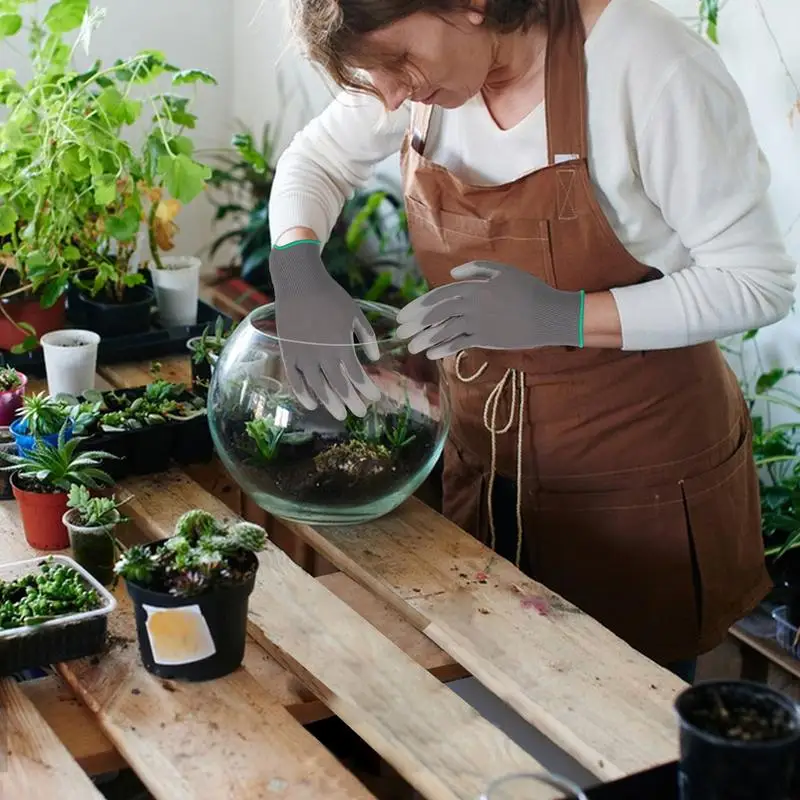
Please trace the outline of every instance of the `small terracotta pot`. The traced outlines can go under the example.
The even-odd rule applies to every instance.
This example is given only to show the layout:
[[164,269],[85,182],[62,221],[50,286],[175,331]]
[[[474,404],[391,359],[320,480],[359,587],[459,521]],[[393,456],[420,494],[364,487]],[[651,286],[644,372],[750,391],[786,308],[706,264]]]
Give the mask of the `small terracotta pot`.
[[12,490],[19,507],[26,540],[31,547],[37,550],[61,550],[69,547],[69,533],[62,519],[67,509],[68,494],[63,492],[53,493],[30,492],[19,488],[16,481],[16,476],[12,476],[11,481]]
[[[66,321],[65,297],[61,295],[52,307],[46,308],[41,307],[39,298],[21,300],[11,299],[5,306],[8,313],[17,324],[24,322],[32,326],[38,338],[49,332],[63,328]],[[21,343],[29,334],[17,327],[4,316],[0,316],[0,349],[9,350],[14,346]]]
[[16,418],[16,412],[22,405],[28,381],[27,376],[17,370],[17,374],[21,380],[21,384],[14,389],[0,392],[0,427],[9,427]]

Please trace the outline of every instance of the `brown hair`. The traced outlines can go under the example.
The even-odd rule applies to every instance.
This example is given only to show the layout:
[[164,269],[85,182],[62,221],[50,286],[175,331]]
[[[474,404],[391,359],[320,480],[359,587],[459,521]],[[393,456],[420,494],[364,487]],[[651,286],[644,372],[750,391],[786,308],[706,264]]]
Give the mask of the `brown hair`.
[[[373,94],[374,90],[370,84],[361,79],[351,60],[363,54],[363,37],[419,12],[424,12],[443,15],[451,12],[471,9],[470,0],[291,0],[293,30],[304,46],[308,57],[322,67],[339,86]],[[486,26],[502,34],[525,29],[548,20],[551,14],[559,14],[558,25],[565,19],[577,0],[485,0],[485,7],[482,11]]]

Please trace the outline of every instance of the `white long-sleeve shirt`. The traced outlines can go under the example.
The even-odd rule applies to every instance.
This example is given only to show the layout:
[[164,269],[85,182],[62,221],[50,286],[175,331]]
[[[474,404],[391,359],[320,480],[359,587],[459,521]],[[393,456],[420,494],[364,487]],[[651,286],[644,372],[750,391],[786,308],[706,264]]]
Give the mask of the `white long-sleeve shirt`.
[[[640,350],[679,347],[717,339],[778,321],[788,313],[793,303],[795,263],[788,257],[768,196],[770,170],[756,139],[744,98],[714,49],[675,17],[651,0],[612,0],[590,32],[586,43],[590,172],[598,199],[616,235],[636,259],[661,271],[665,277],[649,283],[612,289],[620,316],[624,349]],[[326,241],[347,197],[369,179],[375,165],[399,150],[411,117],[408,104],[389,114],[374,98],[342,93],[291,142],[279,161],[270,201],[270,227],[274,238],[293,226],[309,227]],[[458,109],[435,109],[425,155],[471,184],[494,185],[512,181],[548,164],[544,103],[511,130],[499,129],[479,94]]]

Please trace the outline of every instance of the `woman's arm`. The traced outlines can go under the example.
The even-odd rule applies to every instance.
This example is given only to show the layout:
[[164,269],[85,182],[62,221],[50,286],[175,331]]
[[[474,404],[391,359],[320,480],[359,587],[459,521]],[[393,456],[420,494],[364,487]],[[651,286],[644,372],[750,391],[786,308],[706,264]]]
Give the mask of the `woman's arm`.
[[690,253],[691,264],[658,280],[587,297],[585,312],[585,342],[587,346],[648,350],[692,345],[772,324],[787,315],[793,303],[795,263],[788,257],[768,196],[770,170],[759,148],[743,96],[716,53],[710,48],[679,62],[654,105],[653,113],[637,137],[637,160],[644,190]]
[[270,196],[269,209],[271,238],[277,244],[312,238],[326,242],[346,200],[355,189],[365,184],[377,164],[400,149],[410,116],[409,106],[403,106],[395,112],[387,113],[381,103],[373,97],[342,92],[323,112],[298,133],[279,159]]

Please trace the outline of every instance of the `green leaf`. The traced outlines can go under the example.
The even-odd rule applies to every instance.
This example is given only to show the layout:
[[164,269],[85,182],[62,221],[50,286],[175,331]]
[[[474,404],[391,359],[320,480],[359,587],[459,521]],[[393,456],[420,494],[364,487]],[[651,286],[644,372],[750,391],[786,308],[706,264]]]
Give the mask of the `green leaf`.
[[217,85],[218,83],[215,77],[206,71],[198,69],[188,69],[177,72],[173,77],[173,84],[176,85],[194,84],[198,82],[213,85]]
[[67,289],[69,281],[69,273],[64,273],[54,280],[48,282],[40,295],[40,305],[44,308],[51,308],[59,298]]
[[80,260],[81,255],[77,247],[72,245],[68,245],[63,249],[62,254],[63,259],[68,262],[74,262]]
[[2,205],[0,208],[0,235],[8,235],[14,230],[15,224],[18,218],[17,214],[14,209],[7,205]]
[[756,394],[762,394],[772,388],[785,377],[785,371],[780,368],[775,368],[770,371],[759,376],[759,377],[756,383]]
[[127,207],[120,215],[109,218],[106,222],[106,228],[109,234],[114,238],[120,241],[129,241],[133,239],[139,231],[140,225],[140,216],[138,210],[133,207]]
[[44,24],[54,33],[65,33],[80,27],[89,8],[89,0],[60,0],[50,7],[44,19]]
[[59,160],[61,168],[72,178],[80,181],[89,177],[90,173],[90,167],[87,158],[83,157],[79,145],[71,145],[62,152]]
[[183,153],[174,157],[162,156],[158,162],[158,169],[171,196],[182,203],[187,204],[200,194],[205,186],[205,181],[211,176],[211,169],[207,166],[197,163]]
[[116,184],[112,181],[102,181],[95,184],[94,193],[95,202],[101,206],[106,206],[114,201],[116,194]]
[[126,99],[116,87],[112,85],[105,88],[97,98],[97,102],[113,125],[131,125],[135,123],[141,113],[142,103],[134,100]]
[[14,354],[19,355],[24,354],[33,350],[38,346],[38,340],[36,335],[30,335],[25,337],[21,343],[12,346],[11,351]]
[[19,14],[11,13],[0,14],[0,37],[8,37],[13,36],[18,33],[22,26],[22,18]]
[[183,154],[187,156],[192,156],[194,149],[194,144],[191,139],[185,136],[174,136],[169,142],[170,151],[175,154]]

